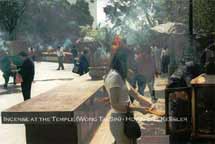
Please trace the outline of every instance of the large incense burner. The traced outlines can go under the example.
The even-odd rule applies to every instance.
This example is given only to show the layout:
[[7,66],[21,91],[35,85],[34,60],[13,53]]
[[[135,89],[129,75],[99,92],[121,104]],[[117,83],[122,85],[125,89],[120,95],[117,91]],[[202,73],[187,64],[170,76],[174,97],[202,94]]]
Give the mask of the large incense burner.
[[192,135],[194,137],[202,138],[200,137],[207,138],[215,138],[215,75],[213,75],[203,74],[199,76],[191,81],[192,87]]

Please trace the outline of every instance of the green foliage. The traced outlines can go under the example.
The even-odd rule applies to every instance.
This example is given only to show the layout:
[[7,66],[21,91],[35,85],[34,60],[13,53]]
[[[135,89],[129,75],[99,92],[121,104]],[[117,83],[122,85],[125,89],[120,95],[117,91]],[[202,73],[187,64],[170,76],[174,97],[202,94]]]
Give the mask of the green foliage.
[[214,16],[215,18],[215,1],[213,0],[194,0],[194,25],[195,23],[194,28],[197,33],[211,33],[215,32],[215,24],[214,26],[215,21]]
[[0,25],[1,29],[2,29],[9,33],[9,38],[10,40],[15,39],[15,35],[13,35],[13,33],[19,21],[19,20],[23,13],[25,9],[26,3],[26,1],[24,0],[17,1],[13,0],[3,0],[5,1],[0,1]]
[[91,27],[87,26],[81,26],[81,33],[82,37],[87,36],[87,37],[91,37],[93,38],[101,44],[103,45],[103,46],[106,50],[110,50],[115,34],[115,33],[112,28],[106,26],[104,27],[99,27],[96,29],[92,29]]
[[85,26],[89,25],[91,26],[93,22],[93,18],[90,14],[89,7],[88,3],[83,0],[79,0],[73,5],[66,0],[13,0],[7,1],[0,1],[0,23],[3,24],[5,30],[9,32],[16,30],[17,36],[20,39],[24,39],[32,44],[41,43],[46,44],[57,45],[63,42],[66,38],[70,38],[71,40],[75,40],[79,35],[80,30],[79,26]]
[[165,0],[165,1],[164,5],[166,6],[165,13],[165,15],[161,18],[165,18],[166,17],[168,21],[181,23],[186,24],[188,24],[189,20],[189,0]]
[[75,20],[79,23],[77,24],[83,26],[86,25],[90,25],[90,27],[93,23],[93,18],[90,14],[89,8],[89,4],[83,0],[78,0],[75,5],[72,5],[70,10],[72,11],[70,12],[74,14],[74,20]]
[[110,51],[111,47],[112,47],[112,43],[114,39],[115,35],[115,33],[112,28],[105,27],[101,27],[98,31],[97,36],[97,40],[98,40],[104,45],[102,46],[106,48],[106,50]]
[[97,34],[98,36],[99,30],[97,29],[93,29],[89,26],[80,26],[81,30],[81,35],[82,37],[86,36],[91,37],[95,39],[97,39]]
[[137,29],[141,29],[145,26],[153,27],[154,26],[160,24],[165,23],[169,21],[176,22],[187,23],[188,21],[188,11],[189,5],[188,0],[183,1],[181,0],[110,0],[110,5],[106,6],[104,10],[111,22],[116,26],[127,25],[132,25],[130,26],[133,30],[135,28]]
[[113,29],[122,35],[126,38],[129,44],[134,44],[136,43],[142,45],[144,42],[146,45],[150,45],[151,39],[150,33],[149,30],[150,28],[160,24],[166,23],[170,21],[173,22],[177,22],[181,23],[188,24],[189,16],[189,1],[187,0],[110,0],[110,3],[106,6],[104,10],[108,18],[113,25]]
[[[120,27],[124,29],[127,28],[134,30],[142,30],[147,26],[152,27],[156,25],[168,22],[175,22],[182,23],[188,25],[189,21],[189,0],[110,0],[110,4],[104,9],[109,19],[114,25],[116,27]],[[194,27],[196,32],[204,32],[209,33],[214,32],[215,27],[214,22],[215,24],[215,8],[214,10],[215,4],[215,0],[193,0],[193,13]]]

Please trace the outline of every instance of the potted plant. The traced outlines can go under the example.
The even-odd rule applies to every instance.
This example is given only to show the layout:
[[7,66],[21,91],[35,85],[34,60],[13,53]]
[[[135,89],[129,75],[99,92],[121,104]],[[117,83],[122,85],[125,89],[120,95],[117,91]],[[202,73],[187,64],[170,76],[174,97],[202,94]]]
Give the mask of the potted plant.
[[104,47],[102,47],[102,43],[101,45],[100,43],[96,50],[92,53],[91,54],[91,67],[89,67],[89,74],[93,80],[97,80],[102,79],[105,74],[107,73],[109,62],[109,56]]
[[83,42],[86,43],[87,43],[87,47],[89,48],[89,62],[90,60],[89,74],[93,80],[98,80],[102,79],[105,74],[107,73],[109,62],[110,57],[107,51],[109,47],[108,44],[111,45],[111,40],[110,40],[106,38],[110,38],[108,34],[107,36],[107,32],[106,29],[102,28],[93,29],[88,27],[82,27],[82,33],[86,36],[83,38]]

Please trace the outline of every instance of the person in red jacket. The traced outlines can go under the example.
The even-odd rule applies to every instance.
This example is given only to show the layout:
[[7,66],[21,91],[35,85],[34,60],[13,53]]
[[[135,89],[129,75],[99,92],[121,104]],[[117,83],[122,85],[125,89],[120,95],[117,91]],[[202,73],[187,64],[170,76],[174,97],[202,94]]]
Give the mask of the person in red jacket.
[[157,100],[157,96],[156,98],[155,93],[154,86],[155,76],[157,76],[156,67],[155,62],[150,52],[150,50],[142,50],[140,49],[137,53],[137,55],[135,59],[136,61],[136,75],[134,79],[135,83],[137,82],[138,88],[138,92],[142,95],[144,95],[144,93],[146,85],[148,86],[151,97],[152,102],[155,103]]

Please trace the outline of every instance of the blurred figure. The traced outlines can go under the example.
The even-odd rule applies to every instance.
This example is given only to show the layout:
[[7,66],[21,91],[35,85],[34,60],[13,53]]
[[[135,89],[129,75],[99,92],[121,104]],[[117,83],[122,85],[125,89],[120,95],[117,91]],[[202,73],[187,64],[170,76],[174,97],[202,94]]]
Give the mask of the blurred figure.
[[[127,78],[128,82],[132,85],[133,88],[136,88],[136,82],[135,78],[137,73],[136,63],[135,56],[136,50],[136,46],[135,48],[131,47],[133,48],[129,48],[126,50],[128,57],[128,74]],[[130,97],[132,104],[134,100],[134,99],[131,95]]]
[[156,69],[155,62],[152,56],[151,55],[150,50],[145,50],[145,52],[142,50],[138,50],[136,56],[136,68],[137,68],[136,72],[136,76],[135,76],[133,85],[136,85],[137,82],[138,88],[138,92],[142,95],[144,95],[144,90],[145,92],[146,84],[148,86],[152,102],[154,103],[158,100],[157,99],[155,95],[154,84],[156,73],[157,75]]
[[156,69],[159,74],[161,73],[161,49],[157,47],[157,46],[153,44],[151,48],[152,48],[152,55],[155,61]]
[[215,57],[215,44],[210,45],[209,47],[205,48],[201,55],[200,61],[201,61],[202,66],[206,65],[207,63]]
[[169,62],[170,60],[168,59],[170,59],[169,56],[168,50],[166,47],[162,49],[161,54],[161,72],[164,74],[168,73],[168,68]]
[[27,53],[23,52],[20,52],[19,55],[23,61],[23,65],[22,63],[21,68],[19,72],[22,77],[23,82],[21,84],[22,92],[24,99],[24,101],[30,99],[31,97],[31,88],[33,80],[34,80],[35,70],[34,64],[32,60],[28,57]]
[[57,48],[57,52],[55,53],[57,53],[58,61],[58,66],[57,70],[61,70],[60,69],[64,70],[64,64],[63,66],[64,58],[64,53],[63,48],[58,46]]
[[112,45],[111,52],[112,56],[113,55],[116,53],[117,49],[119,49],[121,45],[121,39],[119,35],[115,35]]
[[78,56],[78,52],[75,45],[74,45],[71,50],[72,56],[72,63],[75,64],[76,62],[75,58],[79,57]]
[[202,55],[201,60],[201,61],[204,66],[204,71],[207,75],[208,74],[214,75],[215,73],[215,45],[213,44],[211,45],[207,48],[205,49]]
[[6,89],[8,88],[8,84],[9,82],[10,76],[12,76],[14,81],[12,82],[15,84],[16,84],[15,79],[15,74],[13,70],[16,69],[16,66],[15,66],[10,58],[10,57],[7,52],[6,52],[4,56],[3,55],[0,62],[1,64],[0,63],[1,67],[1,71],[3,72],[3,77],[5,81],[4,86],[5,90]]
[[79,59],[79,74],[82,75],[88,72],[89,70],[89,62],[87,56],[88,58],[88,51],[86,48],[81,55]]
[[35,52],[34,48],[30,47],[28,50],[29,56],[34,62],[35,60]]

